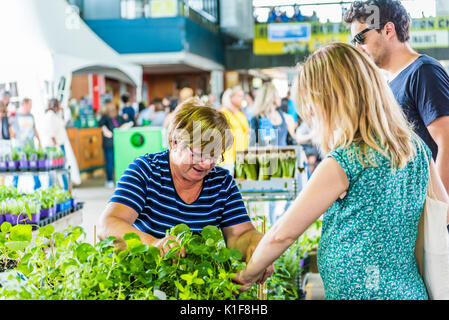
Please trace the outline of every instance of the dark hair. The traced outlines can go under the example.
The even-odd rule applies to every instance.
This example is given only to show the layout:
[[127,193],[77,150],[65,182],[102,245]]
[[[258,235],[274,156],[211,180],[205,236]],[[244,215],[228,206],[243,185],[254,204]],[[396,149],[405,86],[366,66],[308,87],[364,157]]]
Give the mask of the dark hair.
[[53,109],[51,110],[58,109],[59,107],[59,103],[58,99],[54,98],[51,98],[48,102],[48,109]]
[[122,102],[126,104],[129,100],[129,95],[127,94],[122,94],[121,97]]
[[154,98],[151,102],[152,106],[153,104],[154,106],[155,111],[161,111],[165,110],[163,105],[162,103],[162,99],[160,98]]
[[373,15],[372,7],[377,7],[379,10],[379,26],[378,33],[388,22],[392,22],[395,26],[396,33],[399,41],[402,42],[407,42],[410,38],[410,18],[404,6],[397,0],[369,0],[367,1],[356,1],[352,3],[350,9],[344,14],[344,21],[349,24],[350,24],[356,20],[362,23],[367,23],[367,19]]
[[143,111],[146,107],[145,103],[143,102],[139,102],[138,107],[138,112],[139,112]]

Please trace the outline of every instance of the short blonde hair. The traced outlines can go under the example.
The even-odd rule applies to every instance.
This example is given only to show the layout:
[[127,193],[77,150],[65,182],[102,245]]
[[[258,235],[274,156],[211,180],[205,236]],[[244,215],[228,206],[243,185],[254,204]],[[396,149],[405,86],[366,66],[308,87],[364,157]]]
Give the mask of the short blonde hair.
[[229,123],[225,115],[208,104],[197,98],[190,98],[177,107],[172,120],[168,128],[168,140],[170,148],[173,140],[192,147],[200,147],[202,151],[219,148],[222,153],[231,147],[233,142],[233,136],[231,132]]
[[342,43],[333,43],[322,47],[309,57],[304,64],[300,65],[298,74],[295,80],[293,94],[298,106],[298,113],[300,117],[306,120],[310,128],[315,131],[318,141],[323,153],[327,153],[341,146],[348,146],[354,142],[358,147],[358,159],[363,166],[377,166],[368,156],[368,148],[376,150],[390,160],[392,168],[403,168],[416,154],[416,148],[412,141],[412,137],[416,137],[410,124],[406,119],[390,88],[377,67],[365,53],[353,46]]

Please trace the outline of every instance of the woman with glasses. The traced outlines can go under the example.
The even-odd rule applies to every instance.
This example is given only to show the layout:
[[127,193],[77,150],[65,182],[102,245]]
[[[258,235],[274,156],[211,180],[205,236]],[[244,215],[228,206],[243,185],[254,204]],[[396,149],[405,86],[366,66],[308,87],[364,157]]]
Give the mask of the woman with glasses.
[[[419,221],[424,205],[429,176],[432,175],[432,185],[440,201],[449,202],[431,156],[430,150],[413,131],[386,82],[375,65],[362,51],[348,44],[334,43],[321,48],[308,58],[299,70],[295,83],[299,113],[316,133],[322,153],[327,155],[292,205],[261,240],[245,269],[236,279],[246,290],[262,275],[266,267],[272,263],[316,220],[324,214],[321,237],[317,254],[319,271],[324,284],[325,299],[386,300],[415,300],[428,298],[425,286],[418,270],[414,252]],[[430,160],[430,171],[427,164]]]
[[[229,171],[215,165],[220,161],[225,150],[229,148],[233,140],[229,125],[225,115],[210,106],[205,105],[198,99],[192,98],[177,107],[168,131],[169,150],[139,157],[125,170],[109,203],[100,218],[99,227],[99,238],[104,239],[109,236],[117,237],[119,248],[124,248],[123,235],[129,232],[137,233],[144,244],[150,244],[159,248],[162,255],[176,244],[167,241],[176,239],[166,235],[166,230],[181,223],[187,224],[193,232],[200,232],[205,226],[212,225],[221,228],[228,247],[240,250],[247,260],[263,235],[256,231],[249,217],[240,193]],[[266,274],[273,271],[270,266]]]

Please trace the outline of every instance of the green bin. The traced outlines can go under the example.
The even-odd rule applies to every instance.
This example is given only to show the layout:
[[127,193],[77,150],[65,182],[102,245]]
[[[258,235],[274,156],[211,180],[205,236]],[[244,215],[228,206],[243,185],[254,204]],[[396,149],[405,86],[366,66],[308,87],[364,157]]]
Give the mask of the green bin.
[[136,127],[129,129],[115,129],[113,134],[114,154],[114,163],[115,183],[119,180],[121,176],[131,163],[138,157],[148,153],[154,153],[163,151],[168,148],[166,134],[166,129],[161,127]]

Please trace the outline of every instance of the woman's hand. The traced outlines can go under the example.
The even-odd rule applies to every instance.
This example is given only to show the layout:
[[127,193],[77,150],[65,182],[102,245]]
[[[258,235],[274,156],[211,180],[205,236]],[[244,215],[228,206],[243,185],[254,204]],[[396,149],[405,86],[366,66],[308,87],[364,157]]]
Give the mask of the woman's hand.
[[[167,236],[155,242],[154,244],[159,250],[162,257],[174,247],[178,247],[180,245],[177,240],[176,237],[171,235],[172,236]],[[182,246],[178,256],[180,255],[182,258],[185,257],[185,248],[183,247]]]
[[266,269],[264,270],[259,274],[255,276],[254,277],[249,275],[246,268],[238,273],[237,274],[232,280],[236,283],[240,284],[243,286],[238,291],[243,292],[249,290],[255,283],[259,284],[263,284],[274,272],[274,267],[275,266],[271,265]]

